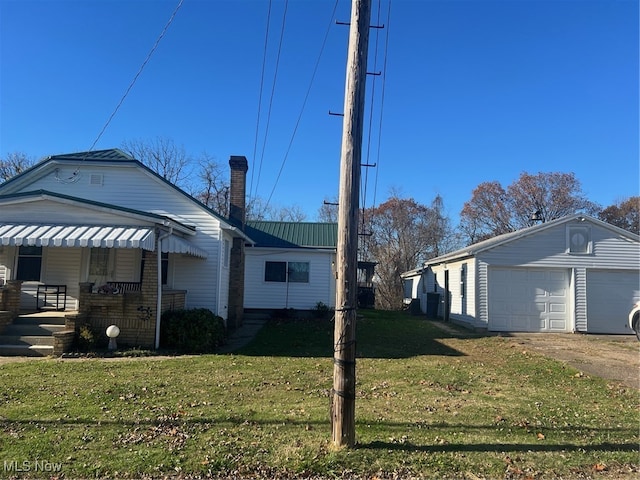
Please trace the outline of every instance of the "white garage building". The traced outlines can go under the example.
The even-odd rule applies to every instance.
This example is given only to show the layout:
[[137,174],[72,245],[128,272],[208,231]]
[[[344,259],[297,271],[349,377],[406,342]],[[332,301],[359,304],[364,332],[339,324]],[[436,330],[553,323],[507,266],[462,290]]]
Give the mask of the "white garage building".
[[510,332],[572,332],[622,334],[634,333],[627,327],[627,316],[634,303],[640,300],[640,236],[585,215],[572,215],[493,238],[431,260],[419,268],[403,274],[406,299],[420,299],[422,312],[433,314],[437,307],[437,315],[473,328]]

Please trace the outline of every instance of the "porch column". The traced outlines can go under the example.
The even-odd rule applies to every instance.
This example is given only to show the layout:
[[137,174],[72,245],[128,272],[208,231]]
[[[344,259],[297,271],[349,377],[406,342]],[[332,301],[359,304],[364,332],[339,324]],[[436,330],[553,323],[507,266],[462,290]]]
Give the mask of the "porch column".
[[17,316],[20,310],[20,304],[21,290],[22,280],[7,280],[5,288],[6,288],[5,299],[6,304],[5,306],[6,310],[11,312]]
[[158,287],[158,259],[156,251],[145,251],[145,257],[142,275],[141,291],[142,295],[142,301],[139,310],[148,312],[149,324],[144,332],[144,342],[139,342],[148,345],[155,346],[156,319]]

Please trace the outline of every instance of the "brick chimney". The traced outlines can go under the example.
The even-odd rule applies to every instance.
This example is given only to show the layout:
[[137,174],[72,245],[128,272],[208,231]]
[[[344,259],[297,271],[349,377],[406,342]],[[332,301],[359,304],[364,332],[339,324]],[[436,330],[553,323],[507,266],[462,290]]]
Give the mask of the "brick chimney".
[[235,222],[244,229],[246,218],[246,174],[248,170],[248,163],[246,157],[242,156],[231,156],[229,162],[231,171],[230,190],[230,201],[229,218]]
[[[244,239],[236,237],[233,242],[230,254],[230,268],[227,328],[231,330],[236,329],[242,325],[244,309],[244,289],[245,245]],[[229,218],[232,224],[244,230],[246,218],[246,174],[248,170],[248,163],[245,156],[231,156],[229,162],[231,171],[230,188],[230,201]]]

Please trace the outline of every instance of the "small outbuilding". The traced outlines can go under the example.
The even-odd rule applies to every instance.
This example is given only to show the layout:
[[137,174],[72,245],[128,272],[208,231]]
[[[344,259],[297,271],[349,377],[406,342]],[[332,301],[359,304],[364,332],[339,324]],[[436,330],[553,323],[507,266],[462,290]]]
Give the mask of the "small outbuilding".
[[420,299],[422,313],[437,312],[437,316],[477,329],[505,332],[575,332],[609,334],[633,334],[627,325],[628,314],[635,302],[640,301],[640,236],[586,215],[576,214],[489,239],[428,261],[421,267],[403,274],[406,299]]
[[332,308],[335,304],[335,268],[337,237],[337,223],[290,222],[278,221],[248,221],[246,227],[246,232],[255,243],[246,246],[244,307],[248,310],[269,310],[290,309],[310,311],[321,306]]

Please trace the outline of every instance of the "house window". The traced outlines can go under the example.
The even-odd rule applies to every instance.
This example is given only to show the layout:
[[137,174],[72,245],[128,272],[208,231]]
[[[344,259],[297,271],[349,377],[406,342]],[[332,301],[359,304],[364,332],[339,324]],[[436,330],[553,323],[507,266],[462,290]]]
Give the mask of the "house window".
[[403,283],[404,297],[406,299],[411,299],[412,297],[413,283],[413,278],[403,279]]
[[17,280],[28,281],[39,281],[40,277],[42,261],[42,247],[32,246],[20,246],[18,254],[17,275]]
[[309,262],[273,262],[267,261],[265,264],[265,282],[279,282],[300,283],[309,283]]
[[224,239],[223,244],[223,265],[224,267],[229,268],[230,262],[230,243],[228,239]]
[[289,262],[288,267],[288,278],[289,282],[302,283],[309,283],[309,262]]
[[108,272],[109,258],[109,250],[105,248],[92,248],[90,252],[90,264],[89,271],[90,275],[95,276],[107,276]]
[[567,236],[568,252],[574,254],[590,254],[592,247],[590,226],[569,226],[567,230]]
[[274,262],[266,261],[265,264],[265,282],[286,282],[286,262]]

